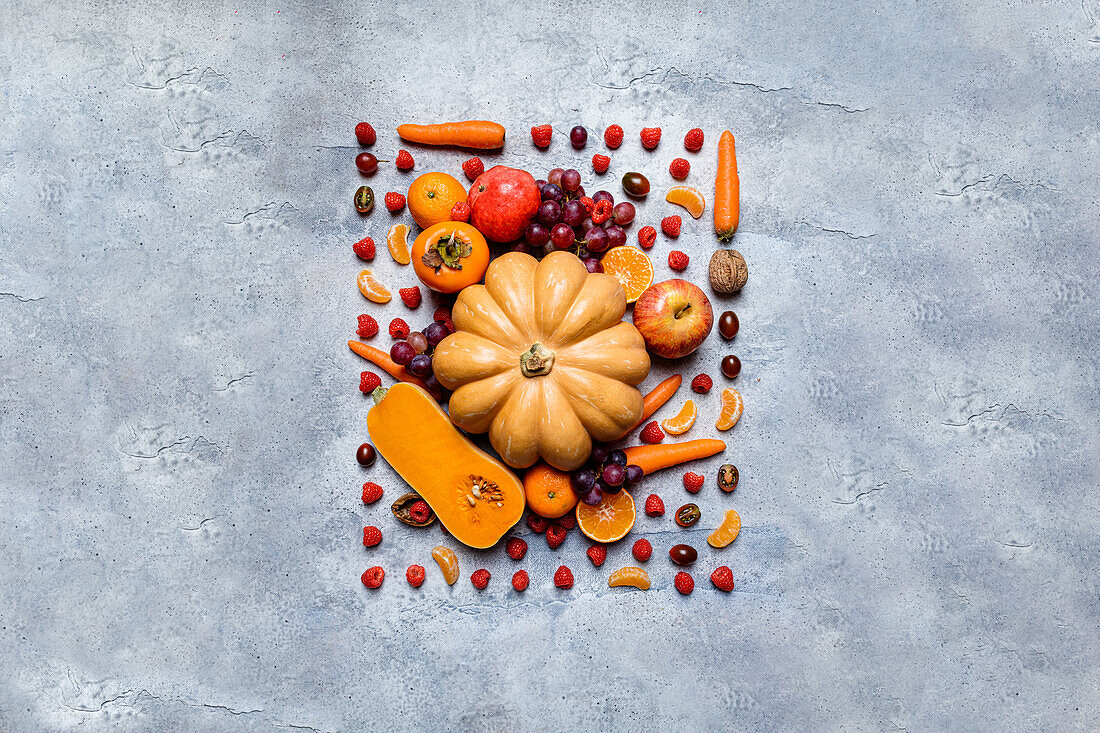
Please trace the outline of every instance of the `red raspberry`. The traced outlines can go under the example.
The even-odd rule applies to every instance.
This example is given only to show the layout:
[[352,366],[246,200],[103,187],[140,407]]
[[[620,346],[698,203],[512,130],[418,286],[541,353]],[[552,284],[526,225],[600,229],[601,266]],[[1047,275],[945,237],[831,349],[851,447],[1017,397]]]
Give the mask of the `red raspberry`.
[[370,261],[374,259],[376,251],[375,243],[371,237],[366,237],[353,245],[353,251],[359,258],[365,261]]
[[424,500],[418,500],[412,504],[408,511],[410,518],[414,521],[422,523],[428,521],[431,515],[431,511],[429,505]]
[[517,561],[522,559],[526,554],[528,546],[525,540],[517,537],[511,537],[506,544],[506,551],[510,558]]
[[371,504],[380,499],[383,495],[383,490],[381,486],[373,482],[367,482],[363,484],[362,495],[362,500],[364,504]]
[[685,135],[684,142],[685,149],[692,152],[696,152],[702,148],[704,140],[704,132],[699,128],[693,128]]
[[676,574],[674,581],[674,584],[677,591],[684,595],[690,595],[694,588],[694,582],[693,578],[688,572],[681,571]]
[[383,568],[376,566],[368,569],[361,575],[361,580],[366,587],[372,589],[377,589],[382,585],[385,575]]
[[373,145],[376,141],[376,133],[372,126],[366,122],[360,122],[355,126],[354,131],[356,138],[360,145],[367,146]]
[[374,336],[378,333],[379,329],[377,321],[371,316],[366,314],[362,314],[357,317],[358,327],[355,334],[362,338],[370,338]]
[[382,534],[379,528],[372,526],[365,526],[363,532],[363,545],[367,547],[374,547],[381,543],[382,539]]
[[683,483],[686,490],[691,493],[698,493],[704,485],[704,476],[692,472],[688,472],[683,475]]
[[656,231],[654,227],[650,226],[644,226],[638,233],[638,239],[641,247],[648,250],[654,246],[656,239]]
[[665,512],[665,508],[662,501],[659,496],[652,494],[647,497],[645,504],[645,514],[651,517],[662,516]]
[[714,570],[710,577],[711,581],[718,590],[726,592],[731,592],[734,588],[734,581],[731,569],[727,566],[720,566]]
[[547,527],[545,535],[549,549],[557,549],[565,541],[567,534],[567,530],[559,524],[555,523]]
[[384,202],[387,209],[392,213],[396,213],[400,211],[405,207],[406,199],[404,195],[396,192],[387,192],[384,198]]
[[605,546],[597,544],[589,547],[586,554],[589,558],[595,567],[600,567],[606,559],[607,555],[607,550]]
[[652,150],[656,148],[661,138],[661,128],[644,128],[641,130],[640,135],[643,147],[648,150]]
[[612,202],[606,199],[602,199],[594,205],[594,209],[590,216],[594,224],[601,225],[610,219],[613,213],[613,206]]
[[622,143],[624,135],[623,128],[616,124],[614,124],[606,128],[604,135],[605,144],[606,144],[608,148],[617,149]]
[[415,166],[414,159],[408,151],[401,149],[396,157],[395,164],[398,170],[403,171],[409,171]]
[[404,304],[411,309],[415,309],[420,305],[422,298],[421,292],[418,285],[407,288],[403,288],[399,290],[399,296]]
[[526,522],[528,527],[534,532],[540,534],[546,531],[547,527],[547,520],[533,513],[528,515]]
[[705,394],[709,392],[714,384],[712,380],[707,374],[699,374],[691,381],[691,389],[695,392],[701,394]]
[[553,130],[551,124],[545,124],[538,126],[532,126],[531,131],[532,138],[536,147],[544,149],[550,145]]
[[417,589],[424,582],[426,574],[423,566],[415,564],[408,567],[406,574],[406,578],[410,586]]
[[410,328],[406,322],[400,318],[394,318],[389,325],[388,331],[390,336],[396,339],[404,339],[410,334]]
[[473,181],[485,171],[484,164],[480,158],[475,156],[463,162],[462,169],[469,181]]
[[460,201],[455,203],[451,210],[450,217],[452,221],[461,222],[468,222],[471,214],[471,207],[465,202]]
[[656,421],[650,421],[643,429],[639,437],[643,442],[652,444],[662,442],[665,436]]
[[600,154],[594,154],[592,158],[592,163],[593,169],[596,173],[601,174],[605,173],[609,169],[610,157]]
[[442,323],[447,328],[450,333],[455,333],[455,328],[452,319],[450,311],[445,308],[441,307],[436,309],[433,315],[433,321]]
[[686,159],[680,158],[676,158],[671,162],[669,170],[672,177],[677,180],[682,180],[686,178],[690,171],[690,164]]
[[562,589],[568,589],[572,588],[574,580],[571,570],[567,566],[563,565],[556,570],[554,577],[554,583],[557,588]]
[[474,587],[481,591],[486,588],[490,579],[491,575],[487,569],[477,569],[471,576],[471,581]]
[[361,379],[359,387],[360,391],[365,394],[369,394],[379,387],[381,386],[381,378],[376,374],[369,371],[363,371],[361,374]]
[[585,208],[590,217],[595,208],[595,203],[593,199],[587,196],[583,196],[577,199]]
[[678,215],[673,215],[668,217],[663,218],[661,222],[661,229],[667,236],[675,238],[679,236],[683,219]]
[[567,514],[557,519],[557,523],[559,524],[567,530],[571,530],[575,528],[576,524],[576,520],[575,515],[571,513],[567,513]]
[[636,541],[632,548],[632,553],[635,559],[640,562],[648,561],[652,555],[652,547],[650,542],[643,538]]
[[669,253],[668,263],[669,267],[674,270],[679,271],[686,269],[689,263],[689,259],[685,252],[675,250]]
[[523,592],[529,586],[529,577],[526,571],[522,570],[518,570],[512,577],[512,587],[518,592]]

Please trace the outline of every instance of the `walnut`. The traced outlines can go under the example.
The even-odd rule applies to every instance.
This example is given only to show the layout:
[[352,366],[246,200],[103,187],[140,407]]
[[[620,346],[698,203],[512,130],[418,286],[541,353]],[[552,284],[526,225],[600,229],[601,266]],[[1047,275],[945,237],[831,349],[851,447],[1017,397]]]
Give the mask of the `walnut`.
[[717,249],[713,254],[709,264],[709,278],[711,286],[718,293],[735,293],[740,291],[747,282],[748,272],[747,265],[742,255],[736,250]]

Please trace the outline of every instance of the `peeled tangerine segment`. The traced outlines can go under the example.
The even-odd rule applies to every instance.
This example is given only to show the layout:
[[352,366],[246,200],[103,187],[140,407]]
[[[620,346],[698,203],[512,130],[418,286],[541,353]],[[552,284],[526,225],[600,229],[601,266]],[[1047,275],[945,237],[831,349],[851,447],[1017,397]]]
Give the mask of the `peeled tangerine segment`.
[[387,246],[392,258],[399,264],[404,265],[410,264],[411,258],[408,242],[408,236],[410,229],[407,224],[399,223],[393,225],[389,231],[387,237]]
[[736,389],[731,388],[727,388],[723,390],[721,397],[721,410],[715,427],[720,431],[729,430],[737,423],[741,416],[743,411],[743,401],[741,395]]
[[459,566],[457,557],[453,550],[444,546],[437,546],[432,551],[432,556],[440,567],[446,581],[449,585],[453,585],[457,580],[459,576]]
[[377,280],[369,269],[364,269],[359,274],[357,280],[358,287],[362,295],[372,302],[382,304],[389,302],[391,298],[391,293]]
[[697,410],[693,401],[689,399],[685,403],[678,414],[671,418],[664,420],[661,424],[665,432],[672,435],[679,435],[688,431],[693,425],[697,416]]
[[706,205],[705,198],[699,190],[689,186],[677,186],[670,189],[666,196],[666,201],[678,205],[683,206],[693,218],[698,219],[704,211]]
[[708,544],[716,548],[724,548],[733,542],[738,536],[741,526],[741,520],[739,514],[734,510],[731,509],[726,511],[725,516],[722,523],[707,539]]
[[637,567],[624,567],[613,572],[609,577],[608,583],[609,587],[616,587],[627,586],[637,588],[643,590],[648,590],[651,585],[649,577],[646,571]]

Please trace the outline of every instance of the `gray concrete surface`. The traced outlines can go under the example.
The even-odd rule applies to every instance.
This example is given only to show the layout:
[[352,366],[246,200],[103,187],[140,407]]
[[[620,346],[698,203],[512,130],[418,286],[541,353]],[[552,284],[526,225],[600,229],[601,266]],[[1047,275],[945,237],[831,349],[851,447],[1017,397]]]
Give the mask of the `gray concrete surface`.
[[[714,8],[678,3],[199,3],[14,3],[0,7],[0,729],[7,731],[68,730],[1096,730],[1100,713],[1098,293],[1100,4],[1085,2],[743,3]],[[538,171],[573,163],[585,172],[603,126],[616,121],[629,131],[611,172],[642,168],[656,183],[638,223],[654,223],[671,208],[661,198],[684,131],[698,124],[708,135],[690,178],[709,193],[718,132],[729,127],[738,137],[744,214],[736,245],[750,261],[750,286],[728,302],[740,314],[745,414],[726,455],[742,468],[742,485],[731,499],[709,485],[720,459],[708,461],[702,528],[684,533],[648,519],[637,528],[656,542],[650,593],[610,591],[605,576],[630,557],[624,543],[597,572],[575,534],[555,553],[536,537],[524,563],[534,582],[522,597],[508,587],[514,565],[501,550],[461,553],[463,580],[446,588],[427,554],[442,535],[395,528],[384,505],[364,508],[358,486],[368,477],[401,491],[387,466],[364,472],[351,459],[364,434],[365,399],[355,390],[361,365],[344,344],[365,304],[354,288],[353,240],[384,235],[391,215],[355,216],[352,124],[366,118],[379,129],[378,156],[392,158],[398,121],[489,116],[506,124],[510,139],[498,161]],[[690,599],[674,592],[664,549],[682,536],[699,545],[725,505],[738,508],[746,525],[734,548],[703,552]],[[693,257],[687,275],[701,280],[713,241],[707,220],[687,223],[677,245]],[[716,371],[724,348],[714,336],[696,356],[653,373]],[[413,149],[418,170],[458,170],[462,153]],[[687,498],[674,471],[647,484],[674,507]],[[547,154],[530,146],[528,126],[547,120],[560,134]],[[706,579],[719,561],[733,566],[738,590],[724,597]],[[390,572],[382,592],[367,593],[357,576],[378,561]],[[562,137],[577,122],[595,131],[588,150],[575,155]],[[657,123],[666,135],[655,154],[641,152],[636,131]],[[553,590],[549,574],[566,561],[578,579],[571,593]],[[383,546],[368,553],[358,535],[369,521],[387,531]],[[408,184],[387,164],[371,183],[379,194]],[[401,576],[412,561],[428,566],[427,584],[413,592]],[[478,565],[494,573],[489,590],[477,594],[466,577]],[[376,268],[393,285],[412,281],[382,254]],[[694,435],[712,433],[714,393]],[[670,243],[662,237],[653,252],[662,278]],[[406,312],[394,304],[369,311],[388,318]]]

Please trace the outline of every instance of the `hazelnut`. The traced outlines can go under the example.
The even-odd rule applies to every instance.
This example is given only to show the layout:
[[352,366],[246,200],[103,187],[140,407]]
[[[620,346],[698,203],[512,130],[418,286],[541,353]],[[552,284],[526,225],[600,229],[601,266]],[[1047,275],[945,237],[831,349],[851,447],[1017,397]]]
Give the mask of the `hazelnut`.
[[747,281],[748,272],[747,265],[742,255],[736,250],[717,249],[712,255],[709,265],[709,278],[711,286],[718,293],[737,293],[743,288]]

